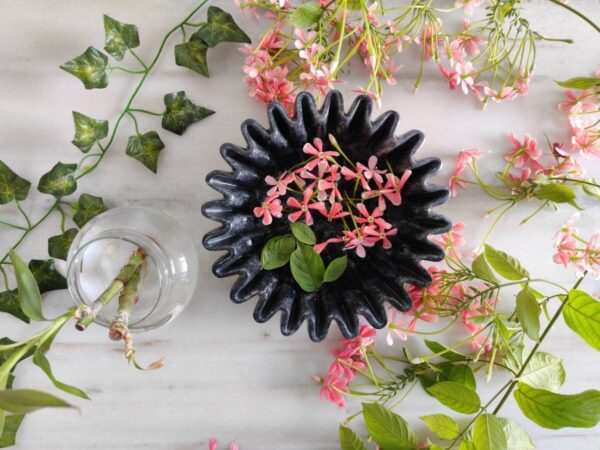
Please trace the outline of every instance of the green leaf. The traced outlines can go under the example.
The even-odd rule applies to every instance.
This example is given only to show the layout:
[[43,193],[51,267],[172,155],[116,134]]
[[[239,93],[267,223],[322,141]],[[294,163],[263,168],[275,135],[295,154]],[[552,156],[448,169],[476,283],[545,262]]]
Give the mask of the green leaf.
[[576,333],[581,337],[594,349],[600,351],[600,303],[595,299],[585,292],[580,290],[570,291],[563,310],[563,314],[566,324]]
[[519,320],[526,335],[531,339],[537,342],[539,338],[540,322],[541,308],[533,292],[527,286],[516,295],[516,312]]
[[150,170],[155,173],[157,172],[158,160],[160,153],[164,147],[164,145],[157,132],[151,131],[141,135],[131,136],[128,141],[126,152],[127,155],[139,161]]
[[84,153],[89,152],[95,144],[108,135],[109,129],[108,121],[104,120],[97,120],[89,117],[79,112],[73,111],[73,116],[75,127],[75,135],[72,143]]
[[339,430],[339,437],[341,450],[367,450],[367,448],[354,431],[349,428],[340,425]]
[[48,252],[49,256],[66,261],[70,247],[78,231],[75,227],[67,230],[63,233],[59,235],[53,236],[48,239]]
[[207,54],[208,46],[203,41],[197,40],[191,40],[188,42],[175,46],[175,56],[176,64],[179,66],[185,67],[206,77],[209,77],[209,73],[206,55]]
[[222,42],[247,43],[252,43],[247,34],[238,26],[231,15],[218,7],[210,6],[207,13],[207,23],[199,28],[197,32],[191,38],[203,41],[208,47],[213,47]]
[[596,86],[600,86],[600,79],[593,77],[577,77],[564,81],[555,81],[559,86],[571,89],[583,90],[591,88]]
[[313,231],[310,227],[303,223],[296,222],[291,224],[291,231],[294,237],[300,242],[307,245],[314,245],[316,242],[316,237]]
[[516,401],[524,415],[541,427],[552,429],[559,429],[565,427],[590,428],[595,426],[600,420],[600,390],[589,390],[573,395],[563,395],[540,389],[534,388],[520,381],[514,394]]
[[419,418],[424,421],[429,429],[438,436],[443,439],[450,440],[455,439],[458,435],[458,425],[456,421],[450,417],[444,414],[432,414],[434,415],[423,416]]
[[46,320],[43,315],[42,310],[42,306],[40,290],[33,274],[18,255],[12,249],[9,254],[14,270],[18,288],[19,302],[21,309],[30,319],[38,321]]
[[524,278],[529,278],[529,274],[527,270],[523,268],[518,260],[504,252],[497,250],[486,244],[484,253],[487,261],[498,274],[509,280],[520,280]]
[[38,190],[43,193],[52,195],[58,198],[71,194],[77,189],[77,183],[74,175],[77,168],[77,164],[66,164],[59,162],[47,173],[42,176],[38,185]]
[[324,275],[324,282],[331,282],[335,281],[341,277],[345,271],[347,267],[348,258],[345,254],[344,256],[336,258],[328,265]]
[[290,260],[290,266],[293,277],[303,290],[307,292],[313,292],[319,290],[322,284],[325,271],[324,263],[320,255],[311,247],[299,244],[297,248],[292,254]]
[[475,421],[473,427],[473,441],[477,449],[478,450],[507,450],[507,440],[504,431],[503,424],[494,414],[481,414]]
[[463,361],[467,358],[465,356],[435,341],[424,339],[425,345],[433,352],[437,354],[441,357],[447,360],[452,361]]
[[417,441],[416,437],[404,419],[398,415],[390,411],[381,405],[376,403],[363,403],[362,407],[364,419],[369,433],[374,441],[380,446],[382,450],[406,450],[417,449]]
[[0,293],[0,312],[6,313],[10,314],[26,323],[30,323],[29,317],[22,311],[19,300],[17,288]]
[[77,225],[78,227],[82,228],[88,221],[107,210],[102,198],[85,193],[80,196],[73,216],[73,220]]
[[271,270],[276,269],[285,265],[289,262],[292,254],[296,248],[296,242],[294,238],[290,236],[277,236],[270,239],[263,248],[261,255],[261,267],[266,270]]
[[533,450],[537,447],[535,445],[525,430],[515,422],[509,419],[499,417],[498,419],[501,423],[506,437],[508,450]]
[[104,14],[105,45],[104,50],[111,55],[117,60],[122,60],[127,50],[138,47],[140,43],[138,30],[135,25],[122,23]]
[[19,428],[25,416],[23,415],[10,415],[6,416],[3,430],[0,436],[0,448],[4,448],[14,446],[16,443],[16,435]]
[[565,370],[563,366],[562,360],[548,353],[542,352],[536,352],[532,357],[520,378],[520,380],[532,387],[557,392],[564,383],[566,376]]
[[473,390],[461,384],[451,381],[443,381],[427,388],[427,392],[437,399],[441,403],[457,412],[465,414],[472,414],[478,411],[480,407],[480,399],[477,393]]
[[451,369],[448,377],[448,381],[452,381],[460,384],[473,390],[476,390],[476,382],[473,371],[468,365],[464,364],[455,364]]
[[497,284],[498,280],[494,274],[491,268],[487,262],[483,253],[482,253],[473,261],[472,266],[472,270],[479,279],[495,284]]
[[0,409],[17,414],[27,414],[46,407],[72,407],[70,404],[48,393],[40,391],[28,389],[19,389],[17,390],[0,390]]
[[477,450],[474,443],[468,440],[464,440],[460,442],[459,450]]
[[537,187],[533,193],[534,197],[543,200],[548,200],[557,203],[568,203],[573,201],[576,196],[575,191],[571,187],[564,184],[559,184],[553,183],[551,184],[544,184]]
[[[586,183],[581,182],[577,183],[582,189],[584,193],[595,198],[595,199],[600,200],[600,188],[596,180],[592,178],[586,178],[581,181],[585,181]],[[594,183],[593,184],[588,183]]]
[[94,47],[89,47],[84,53],[69,61],[60,66],[60,68],[80,79],[86,89],[101,89],[107,87],[108,83],[108,77],[107,73],[108,57]]
[[307,29],[319,22],[322,15],[322,10],[320,5],[315,2],[308,2],[300,5],[293,11],[288,20],[290,24],[297,28]]
[[75,396],[85,399],[89,400],[90,399],[87,394],[83,391],[73,386],[68,385],[57,380],[54,375],[51,368],[50,364],[48,360],[44,354],[38,350],[35,352],[33,360],[34,364],[41,368],[54,385],[54,386],[63,391]]
[[12,171],[4,162],[0,161],[0,204],[5,204],[17,200],[21,201],[27,197],[31,183],[28,181],[22,178]]
[[213,114],[212,110],[196,105],[188,99],[184,91],[164,95],[164,102],[166,109],[162,119],[162,127],[178,135],[182,135],[189,126]]
[[32,259],[29,264],[29,268],[39,288],[40,293],[43,293],[54,290],[67,289],[67,284],[66,280],[56,269],[54,260],[50,259],[46,260],[38,260]]

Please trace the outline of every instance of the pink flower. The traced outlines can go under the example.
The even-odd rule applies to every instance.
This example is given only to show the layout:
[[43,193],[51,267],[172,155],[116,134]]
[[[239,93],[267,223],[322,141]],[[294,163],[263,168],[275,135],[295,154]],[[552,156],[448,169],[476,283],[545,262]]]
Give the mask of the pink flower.
[[384,229],[388,229],[392,226],[382,218],[384,213],[379,207],[375,208],[371,214],[363,203],[356,204],[356,208],[362,216],[356,217],[355,219],[357,223],[369,225],[374,224],[379,226]]
[[420,45],[424,45],[424,55],[425,59],[431,59],[433,56],[438,54],[438,46],[444,43],[444,38],[440,35],[438,27],[440,26],[441,20],[437,18],[437,23],[432,26],[431,22],[426,22],[423,28],[422,35],[418,36],[413,40]]
[[460,316],[463,323],[473,337],[470,343],[471,346],[474,351],[479,351],[482,347],[486,353],[490,351],[492,346],[492,340],[489,335],[484,330],[485,325],[478,321],[476,322],[472,319],[475,318],[492,314],[495,310],[496,299],[489,299],[483,302],[479,300],[471,304],[469,308],[460,312]]
[[348,211],[344,211],[342,203],[332,202],[329,211],[323,202],[319,202],[315,204],[314,209],[318,211],[325,217],[330,221],[351,215]]
[[[406,322],[407,317],[412,323],[412,319],[402,314],[398,320],[396,316],[400,313],[394,308],[390,308],[388,311],[388,322],[387,326],[388,330],[386,336],[386,341],[388,345],[392,346],[394,342],[394,336],[403,341],[406,341],[408,338],[406,331],[411,324]],[[411,330],[414,330],[414,325],[413,325]]]
[[330,402],[335,404],[341,408],[345,407],[345,400],[343,394],[348,392],[347,384],[347,380],[343,378],[338,378],[328,377],[322,380],[320,394],[322,399],[326,399]]
[[464,62],[456,63],[455,68],[456,73],[459,79],[459,84],[462,90],[465,95],[469,92],[474,83],[473,75],[475,74],[475,70],[470,62],[462,63]]
[[383,184],[383,179],[382,175],[385,171],[377,169],[377,165],[378,159],[375,155],[371,155],[368,160],[368,166],[366,166],[361,163],[357,163],[357,168],[360,169],[364,177],[368,180],[373,179],[379,185]]
[[460,7],[462,4],[464,11],[464,13],[468,16],[472,15],[474,11],[474,8],[477,7],[483,3],[483,0],[457,0],[455,3],[455,7]]
[[453,171],[449,181],[449,185],[451,192],[452,196],[455,197],[457,193],[457,187],[465,188],[468,184],[467,182],[459,178],[459,177],[466,169],[469,163],[470,163],[474,160],[479,158],[482,154],[481,150],[477,149],[469,149],[467,150],[463,150],[459,152],[457,159],[455,163],[455,167]]
[[477,56],[480,52],[479,47],[485,45],[487,41],[476,36],[468,33],[470,25],[470,21],[468,19],[464,19],[463,24],[464,32],[460,35],[453,41],[452,40],[451,47],[453,44],[459,49],[461,49],[473,56]]
[[313,190],[307,188],[303,194],[303,200],[301,204],[297,199],[293,197],[289,197],[287,200],[287,205],[298,210],[289,214],[288,217],[291,222],[296,222],[303,214],[306,225],[312,225],[314,221],[311,214],[310,209],[316,209],[315,205],[310,203],[313,194]]
[[342,195],[338,187],[338,182],[340,178],[340,174],[338,173],[339,167],[337,164],[332,164],[329,169],[329,175],[323,178],[318,182],[318,186],[319,190],[324,191],[329,191],[329,202],[333,204],[338,200],[342,200]]
[[363,189],[370,190],[370,187],[368,181],[364,175],[364,165],[357,166],[356,171],[352,171],[349,167],[343,166],[340,173],[344,176],[345,180],[356,180],[360,182]]
[[442,247],[453,256],[456,257],[459,255],[455,248],[465,245],[465,242],[461,235],[465,228],[465,225],[462,223],[456,223],[450,231],[437,237],[432,237],[431,240],[436,243]]
[[314,157],[305,165],[310,170],[314,169],[314,167],[320,164],[327,168],[329,167],[329,159],[340,155],[335,151],[323,151],[323,143],[320,138],[316,138],[313,140],[314,146],[310,143],[306,143],[303,148],[303,152]]
[[587,129],[574,129],[571,141],[573,151],[579,151],[583,155],[587,156],[591,155],[600,156],[600,132]]
[[260,207],[255,207],[253,211],[256,217],[263,217],[263,225],[269,225],[273,222],[273,217],[279,218],[282,217],[282,208],[281,201],[272,196],[266,198],[263,202]]
[[392,243],[388,238],[397,234],[398,230],[395,228],[390,229],[386,231],[384,228],[372,226],[367,226],[363,228],[364,235],[373,237],[375,242],[381,241],[385,249],[388,249],[392,247]]
[[278,195],[280,196],[285,194],[287,190],[287,186],[293,179],[288,175],[276,179],[272,176],[268,175],[270,176],[265,177],[265,181],[269,186],[274,186],[267,191],[267,195],[269,197]]
[[562,111],[569,111],[577,105],[580,105],[582,111],[589,111],[597,109],[597,107],[593,101],[594,95],[593,91],[589,90],[584,90],[579,95],[568,89],[565,93],[567,100],[562,102],[558,105],[558,109]]
[[341,237],[336,237],[328,239],[325,241],[314,245],[314,247],[313,247],[316,252],[320,254],[329,244],[333,243],[337,243],[348,242],[348,239],[345,235]]
[[[217,439],[213,438],[210,438],[208,446],[209,450],[217,450],[218,443]],[[229,450],[239,450],[239,446],[236,442],[232,442],[230,445]]]
[[513,150],[506,154],[505,159],[511,162],[515,168],[520,168],[527,164],[531,164],[536,170],[544,167],[537,161],[541,157],[542,151],[537,146],[537,141],[527,134],[525,136],[523,142],[520,142],[512,132],[509,136],[509,140],[514,146]]
[[500,92],[485,85],[483,90],[485,95],[489,98],[498,103],[504,100],[512,100],[516,98],[519,94],[512,86],[504,86]]

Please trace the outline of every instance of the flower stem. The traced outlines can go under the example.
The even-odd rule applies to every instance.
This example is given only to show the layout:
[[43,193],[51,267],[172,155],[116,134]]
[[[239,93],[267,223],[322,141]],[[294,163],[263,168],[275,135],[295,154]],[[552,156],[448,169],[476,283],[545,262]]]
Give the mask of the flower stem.
[[135,271],[123,288],[123,289],[119,297],[119,304],[116,317],[111,324],[109,332],[109,339],[116,341],[122,340],[128,331],[128,326],[131,312],[138,299],[138,287],[140,279],[141,269],[141,264]]

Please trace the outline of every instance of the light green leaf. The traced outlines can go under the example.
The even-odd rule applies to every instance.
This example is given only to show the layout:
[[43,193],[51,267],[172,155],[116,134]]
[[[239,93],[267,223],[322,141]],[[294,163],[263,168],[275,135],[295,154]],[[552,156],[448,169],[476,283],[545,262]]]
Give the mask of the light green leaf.
[[73,221],[81,228],[93,218],[107,210],[102,198],[84,193],[79,198],[73,217]]
[[441,403],[457,412],[465,414],[472,414],[478,411],[480,407],[480,399],[477,393],[471,389],[461,384],[450,381],[443,381],[427,388],[427,392],[437,399]]
[[454,364],[449,373],[448,381],[452,381],[463,385],[471,389],[476,390],[476,382],[473,371],[468,365],[464,364]]
[[582,189],[584,193],[595,198],[595,199],[600,200],[600,188],[596,180],[592,178],[584,178],[581,182],[577,183]]
[[209,77],[209,73],[206,55],[207,53],[208,47],[202,40],[191,40],[188,42],[175,46],[175,58],[177,66],[185,67],[206,77]]
[[336,258],[328,265],[324,275],[324,282],[331,282],[335,281],[341,277],[345,271],[347,267],[348,258],[345,254],[344,256]]
[[307,29],[319,22],[322,15],[322,10],[319,4],[315,2],[308,2],[300,5],[294,10],[288,20],[290,24],[297,28]]
[[424,339],[425,345],[433,352],[437,354],[441,357],[447,360],[452,361],[464,361],[467,357],[435,341]]
[[60,68],[80,79],[86,89],[101,89],[107,87],[108,83],[108,77],[107,73],[108,59],[102,52],[93,47],[89,47],[83,54],[61,65]]
[[563,314],[565,321],[570,328],[587,342],[595,350],[600,351],[600,302],[585,292],[580,290],[572,290],[569,294],[563,310]]
[[55,164],[52,169],[41,177],[38,186],[38,190],[43,193],[52,195],[58,198],[72,194],[77,188],[77,183],[74,175],[77,168],[77,164],[65,164],[60,162]]
[[600,85],[600,79],[593,77],[576,77],[568,80],[562,81],[555,81],[559,86],[571,89],[582,90],[589,89]]
[[313,231],[310,227],[303,223],[296,222],[291,224],[291,231],[294,237],[300,242],[307,245],[314,245],[316,242],[316,237]]
[[563,395],[540,389],[534,388],[520,381],[514,394],[516,401],[525,416],[542,427],[552,429],[559,429],[565,427],[592,428],[600,421],[600,390],[589,390],[573,395]]
[[270,239],[263,248],[261,255],[261,267],[266,270],[271,270],[276,269],[285,265],[289,262],[292,254],[296,248],[296,240],[291,236],[277,236]]
[[290,260],[290,266],[293,277],[303,290],[307,292],[313,292],[319,290],[322,284],[325,271],[324,263],[320,255],[311,247],[299,244],[297,248],[292,254]]
[[534,190],[533,195],[537,198],[543,200],[547,200],[551,201],[555,203],[568,203],[573,201],[576,196],[575,191],[571,187],[564,184],[559,184],[553,183],[551,184],[544,184],[539,186]]
[[544,389],[554,392],[558,391],[565,381],[566,375],[562,360],[548,353],[542,352],[536,352],[532,357],[520,378],[520,380],[535,388]]
[[43,315],[42,308],[41,295],[35,277],[19,256],[12,250],[9,253],[14,270],[18,288],[19,300],[21,309],[30,319],[38,321],[46,320]]
[[179,135],[183,134],[189,126],[213,114],[212,110],[196,105],[188,99],[184,91],[167,94],[163,97],[166,109],[162,119],[162,127],[167,130]]
[[238,26],[231,15],[218,7],[210,6],[207,13],[207,23],[200,27],[196,33],[195,32],[191,39],[197,39],[203,42],[209,47],[213,47],[222,42],[245,43],[252,43],[247,34]]
[[111,55],[117,60],[122,60],[127,50],[138,47],[140,43],[138,30],[135,25],[122,23],[104,14],[105,45],[104,50]]
[[535,445],[525,430],[515,422],[509,419],[499,417],[498,419],[502,425],[507,442],[507,450],[533,450],[537,447]]
[[78,232],[76,228],[72,228],[67,230],[63,233],[59,235],[53,236],[48,239],[48,252],[49,256],[66,261],[70,247],[74,239]]
[[375,442],[384,450],[408,450],[417,449],[417,441],[416,437],[404,419],[398,415],[390,411],[381,405],[376,403],[363,403],[363,414],[368,431]]
[[18,293],[17,289],[5,291],[0,293],[0,312],[6,313],[10,314],[24,322],[29,323],[30,321],[28,317],[22,310],[20,305]]
[[472,269],[476,276],[480,279],[494,284],[498,284],[498,280],[495,276],[491,268],[487,262],[483,253],[482,253],[473,261],[472,265]]
[[524,278],[529,278],[529,274],[527,270],[523,268],[518,260],[504,252],[497,250],[486,244],[484,253],[487,261],[495,271],[496,273],[509,280],[520,280]]
[[339,438],[340,442],[341,450],[367,450],[367,448],[354,431],[349,428],[340,425],[339,430]]
[[109,129],[108,121],[104,120],[97,120],[89,117],[79,112],[73,111],[73,116],[75,127],[75,135],[72,143],[84,153],[89,152],[95,144],[108,135]]
[[127,155],[137,160],[153,172],[157,172],[159,154],[165,147],[157,132],[153,131],[150,131],[144,134],[133,136],[129,138],[126,150]]
[[50,259],[46,260],[40,260],[32,259],[28,266],[38,286],[40,293],[44,293],[48,291],[66,289],[67,287],[67,282],[63,275],[56,270],[54,260]]
[[23,415],[7,415],[5,419],[3,430],[0,434],[0,448],[4,448],[14,446],[16,443],[16,435],[19,428],[25,416]]
[[516,312],[519,320],[526,335],[531,339],[537,342],[539,338],[540,322],[541,308],[533,292],[527,286],[516,295]]
[[504,431],[503,424],[494,414],[481,414],[475,421],[473,427],[473,441],[477,449],[478,450],[507,450],[507,440]]
[[34,354],[33,360],[34,364],[41,368],[54,385],[54,386],[63,391],[75,396],[85,399],[89,400],[90,399],[87,394],[83,391],[73,386],[68,385],[57,380],[52,371],[50,364],[48,360],[44,354],[38,350]]
[[21,201],[27,197],[31,184],[30,182],[22,178],[12,171],[4,162],[0,161],[0,204],[5,204],[17,200]]
[[27,414],[46,407],[72,407],[71,405],[49,393],[28,389],[20,389],[16,390],[0,390],[0,409],[17,414]]
[[477,450],[474,443],[472,441],[466,440],[462,440],[459,447],[459,450]]
[[450,440],[455,439],[458,435],[458,425],[456,421],[450,417],[444,414],[432,414],[434,415],[423,416],[419,418],[424,421],[429,429],[434,433],[443,439]]

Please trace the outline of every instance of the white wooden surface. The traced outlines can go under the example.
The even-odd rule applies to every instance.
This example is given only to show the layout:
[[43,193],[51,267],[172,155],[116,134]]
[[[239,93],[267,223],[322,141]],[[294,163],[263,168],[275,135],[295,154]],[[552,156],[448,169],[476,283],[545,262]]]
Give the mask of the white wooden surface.
[[[140,358],[168,357],[165,369],[145,375],[127,367],[119,348],[106,340],[106,330],[95,328],[82,335],[69,328],[60,335],[50,355],[57,376],[90,392],[93,402],[73,401],[82,408],[82,415],[72,411],[42,411],[27,417],[19,434],[19,449],[202,449],[212,435],[226,442],[235,438],[244,450],[337,449],[337,424],[347,413],[321,401],[311,375],[325,372],[339,334],[333,330],[329,339],[318,346],[309,341],[304,329],[288,339],[279,335],[277,318],[262,326],[252,321],[253,302],[236,306],[227,299],[232,280],[214,279],[209,268],[217,256],[200,248],[201,236],[214,225],[200,216],[200,204],[216,196],[203,182],[208,170],[225,167],[217,151],[223,141],[242,143],[239,124],[248,117],[265,120],[264,106],[247,97],[241,74],[242,56],[233,44],[210,52],[210,80],[175,66],[169,51],[144,89],[136,106],[160,110],[163,93],[184,89],[193,100],[217,111],[216,115],[190,129],[183,138],[162,131],[166,146],[157,176],[123,154],[128,131],[126,125],[100,169],[80,182],[80,190],[103,196],[110,206],[136,204],[162,209],[184,223],[197,238],[201,264],[198,291],[190,307],[172,325],[137,338]],[[187,14],[197,2],[190,0],[82,1],[66,0],[3,0],[0,4],[0,157],[19,174],[34,182],[57,161],[76,162],[81,154],[69,142],[72,136],[71,110],[114,120],[132,87],[133,78],[115,72],[108,90],[85,91],[78,81],[58,69],[58,65],[83,51],[88,45],[103,46],[102,13],[139,26],[142,41],[141,54],[149,58],[163,33]],[[562,93],[551,80],[586,75],[599,68],[600,54],[598,35],[580,20],[564,14],[546,0],[525,3],[529,19],[542,34],[576,39],[573,45],[541,43],[535,81],[530,96],[512,103],[491,106],[482,113],[473,99],[449,90],[430,66],[419,95],[411,94],[415,70],[406,57],[399,85],[386,91],[384,109],[397,109],[401,115],[400,131],[419,127],[428,138],[420,154],[440,156],[447,164],[439,179],[446,179],[457,150],[477,146],[490,151],[482,165],[489,175],[500,166],[508,132],[535,134],[543,143],[543,132],[555,140],[566,138],[565,117],[555,110]],[[543,214],[524,227],[517,224],[530,208],[522,207],[492,238],[493,244],[520,257],[534,273],[572,284],[574,275],[551,263],[551,236],[571,210]],[[563,392],[572,393],[598,386],[599,357],[560,323],[543,348],[565,359],[568,376]],[[598,449],[599,429],[542,430],[522,417],[511,400],[504,412],[527,428],[540,449]],[[455,221],[465,222],[473,245],[490,225],[481,218],[489,203],[477,190],[468,190],[442,209]],[[417,416],[445,409],[419,391],[398,411],[422,432]],[[58,230],[58,218],[54,217],[20,248],[24,258],[46,257],[46,239]],[[17,386],[52,389],[40,371],[28,363],[19,367]],[[33,330],[4,315],[0,319],[0,334],[24,338]],[[34,191],[24,207],[37,218],[52,200]],[[596,0],[570,2],[600,22],[600,3]],[[599,229],[600,209],[586,211],[584,230]],[[47,302],[56,306],[69,304],[65,293],[56,293]],[[16,236],[2,228],[0,247],[3,251]],[[243,24],[254,38],[261,28],[251,20]],[[351,88],[361,83],[357,75],[343,90],[352,98]],[[415,353],[424,350],[416,338],[408,342]],[[501,382],[500,377],[482,390],[490,394]],[[235,12],[233,2],[219,1],[218,5]],[[157,123],[144,119],[143,128],[157,127]],[[11,211],[2,209],[3,217],[11,218]]]

